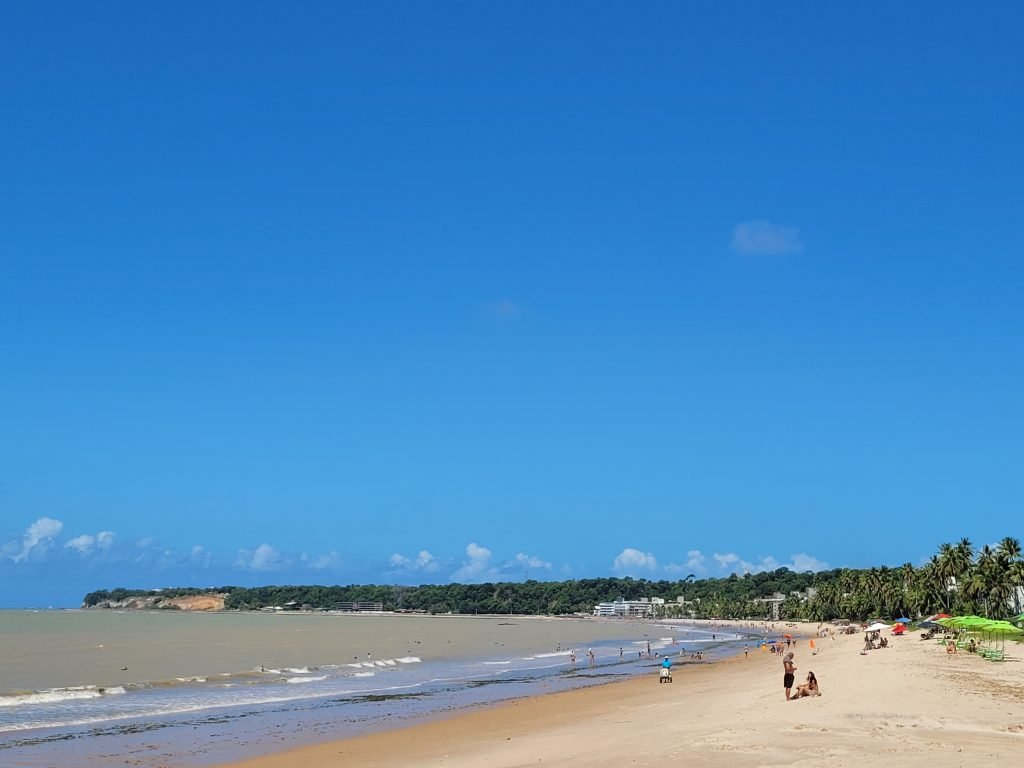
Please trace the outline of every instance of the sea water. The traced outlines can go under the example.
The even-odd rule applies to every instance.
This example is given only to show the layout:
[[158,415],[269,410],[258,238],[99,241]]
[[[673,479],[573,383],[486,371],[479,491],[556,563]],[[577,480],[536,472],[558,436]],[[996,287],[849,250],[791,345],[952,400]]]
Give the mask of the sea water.
[[742,646],[743,636],[681,626],[653,622],[520,617],[216,614],[84,611],[35,612],[2,611],[0,619],[0,764],[83,765],[122,762],[126,754],[146,764],[204,765],[316,741],[379,730],[471,706],[601,683],[655,670],[659,656],[670,655],[684,663],[695,650],[716,653]]

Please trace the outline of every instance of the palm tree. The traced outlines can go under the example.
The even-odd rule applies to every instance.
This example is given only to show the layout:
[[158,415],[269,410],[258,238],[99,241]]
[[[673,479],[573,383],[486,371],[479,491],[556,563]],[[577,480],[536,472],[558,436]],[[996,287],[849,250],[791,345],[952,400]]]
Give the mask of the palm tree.
[[1009,563],[1013,563],[1021,558],[1022,551],[1020,541],[1012,537],[1006,537],[1001,540],[997,546],[997,553],[1006,558]]
[[943,598],[945,602],[946,611],[950,612],[950,593],[952,589],[951,584],[955,582],[958,573],[959,561],[956,549],[949,543],[940,544],[936,562],[936,577],[941,580]]

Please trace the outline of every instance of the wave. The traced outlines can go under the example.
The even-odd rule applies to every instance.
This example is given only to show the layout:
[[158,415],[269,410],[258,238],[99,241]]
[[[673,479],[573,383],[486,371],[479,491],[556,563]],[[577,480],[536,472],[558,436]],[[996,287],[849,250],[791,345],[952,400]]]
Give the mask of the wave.
[[0,707],[12,707],[60,703],[70,701],[97,699],[107,695],[121,695],[125,693],[125,688],[119,686],[107,688],[100,688],[93,686],[80,686],[68,688],[52,689],[35,692],[0,696]]
[[323,676],[307,676],[286,678],[284,682],[291,684],[297,684],[321,681],[327,679],[327,675]]

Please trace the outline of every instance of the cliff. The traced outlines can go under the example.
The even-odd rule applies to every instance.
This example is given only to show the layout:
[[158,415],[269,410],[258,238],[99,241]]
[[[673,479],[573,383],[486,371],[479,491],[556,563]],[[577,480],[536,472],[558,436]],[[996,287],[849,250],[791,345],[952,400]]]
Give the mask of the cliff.
[[146,595],[126,596],[120,599],[105,599],[83,602],[82,607],[92,609],[137,610],[173,610],[196,611],[217,611],[224,610],[227,593],[212,593],[177,596],[171,596],[150,593]]

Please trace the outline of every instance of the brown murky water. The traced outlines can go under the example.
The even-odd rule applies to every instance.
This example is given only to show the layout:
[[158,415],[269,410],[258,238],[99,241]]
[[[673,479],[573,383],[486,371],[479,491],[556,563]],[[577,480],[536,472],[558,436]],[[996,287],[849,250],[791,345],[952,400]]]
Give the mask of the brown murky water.
[[603,640],[632,638],[639,642],[658,633],[649,623],[508,616],[490,617],[326,614],[198,613],[167,611],[141,612],[88,611],[0,611],[0,694],[82,685],[115,686],[185,677],[244,672],[261,668],[317,666],[380,659],[416,656],[426,661],[495,653],[532,653],[547,649],[578,647]]

